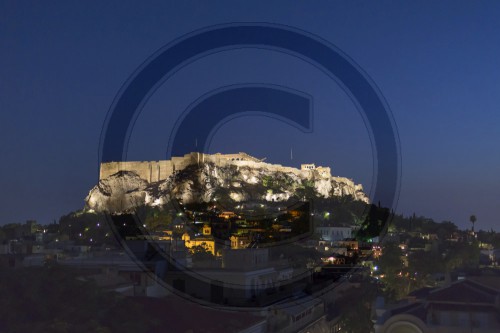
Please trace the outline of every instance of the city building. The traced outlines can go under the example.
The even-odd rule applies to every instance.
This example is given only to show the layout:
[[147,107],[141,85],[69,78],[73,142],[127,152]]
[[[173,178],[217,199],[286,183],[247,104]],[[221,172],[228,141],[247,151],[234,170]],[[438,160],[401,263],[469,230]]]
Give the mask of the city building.
[[327,241],[332,241],[330,242],[337,241],[352,238],[352,228],[350,227],[341,227],[326,226],[322,227],[316,227],[315,230],[316,234],[320,235],[321,239]]
[[192,236],[187,232],[182,235],[182,239],[185,243],[185,247],[189,249],[193,249],[195,247],[200,246],[205,248],[209,252],[213,255],[217,254],[216,253],[214,236],[211,233],[211,227],[207,224],[205,224],[202,229],[202,234],[200,235],[194,234],[196,235]]
[[378,306],[376,311],[375,328],[375,333],[468,333],[473,332],[492,333],[500,331],[500,289],[491,285],[487,285],[471,279],[464,279],[445,287],[434,290],[427,288],[413,292],[405,302],[387,310],[382,306]]

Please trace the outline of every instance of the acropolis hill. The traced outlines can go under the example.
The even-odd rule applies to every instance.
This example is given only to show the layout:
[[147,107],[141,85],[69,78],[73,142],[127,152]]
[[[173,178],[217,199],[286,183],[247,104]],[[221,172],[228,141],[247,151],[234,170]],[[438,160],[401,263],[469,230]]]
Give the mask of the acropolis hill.
[[199,200],[207,202],[213,199],[218,187],[227,190],[231,199],[237,202],[249,200],[286,201],[295,195],[296,190],[306,182],[315,188],[317,194],[322,197],[342,196],[351,195],[355,200],[368,201],[361,184],[356,184],[350,178],[333,176],[329,167],[317,167],[313,164],[302,164],[300,169],[276,164],[271,164],[242,152],[234,154],[208,154],[192,152],[181,157],[174,157],[170,160],[147,161],[106,162],[101,164],[99,184],[91,190],[86,200],[88,208],[99,210],[115,210],[126,209],[138,204],[160,205],[175,197],[186,202]]

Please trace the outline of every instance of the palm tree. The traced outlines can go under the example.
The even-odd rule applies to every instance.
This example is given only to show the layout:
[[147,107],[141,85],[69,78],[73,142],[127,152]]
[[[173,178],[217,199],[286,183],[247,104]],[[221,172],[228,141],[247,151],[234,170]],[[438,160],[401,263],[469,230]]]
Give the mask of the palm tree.
[[477,220],[477,219],[475,215],[471,215],[469,219],[472,224],[472,231],[474,234],[474,225]]

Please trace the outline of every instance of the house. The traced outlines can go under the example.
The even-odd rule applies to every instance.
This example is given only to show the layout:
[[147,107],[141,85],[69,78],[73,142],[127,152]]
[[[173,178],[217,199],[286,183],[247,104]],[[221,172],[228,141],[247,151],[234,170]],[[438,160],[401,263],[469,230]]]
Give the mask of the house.
[[250,249],[225,249],[221,251],[222,267],[195,267],[194,272],[182,270],[170,271],[166,276],[167,281],[176,289],[182,293],[195,299],[201,299],[219,304],[240,306],[261,305],[272,303],[279,299],[289,296],[293,290],[289,286],[293,281],[293,270],[288,264],[286,259],[278,262],[269,260],[269,248],[252,248]]
[[376,333],[402,332],[409,333],[466,333],[474,332],[491,333],[500,331],[500,289],[492,284],[488,285],[471,279],[465,279],[454,283],[446,287],[433,290],[427,288],[414,292],[405,302],[385,311],[379,308],[374,328]]
[[185,247],[189,249],[199,246],[203,247],[214,256],[216,254],[215,249],[215,241],[213,236],[211,233],[211,228],[207,223],[203,227],[201,235],[197,235],[191,236],[186,232],[182,235],[182,239],[185,243]]
[[242,249],[247,248],[251,244],[252,240],[251,236],[247,233],[248,234],[236,234],[231,236],[230,239],[231,245],[231,249]]
[[315,298],[308,295],[299,295],[288,299],[286,299],[270,307],[270,310],[273,315],[268,319],[268,328],[270,332],[282,332],[286,333],[299,332],[325,332],[328,328],[326,321],[324,319],[324,302],[319,298]]
[[319,235],[323,240],[330,241],[336,241],[343,240],[347,238],[352,238],[352,228],[350,227],[338,227],[327,226],[323,227],[316,227],[315,229],[315,233]]

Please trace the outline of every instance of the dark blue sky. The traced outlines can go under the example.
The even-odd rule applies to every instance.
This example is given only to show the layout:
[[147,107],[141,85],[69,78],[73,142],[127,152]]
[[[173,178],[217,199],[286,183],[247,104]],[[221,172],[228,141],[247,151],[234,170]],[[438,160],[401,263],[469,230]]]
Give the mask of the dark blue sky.
[[[0,9],[0,224],[35,219],[45,224],[70,211],[81,208],[88,191],[97,181],[99,139],[106,114],[121,86],[143,61],[168,42],[196,29],[229,22],[268,22],[290,25],[322,37],[340,48],[365,70],[380,89],[390,106],[399,131],[402,160],[401,191],[397,210],[406,214],[415,212],[439,220],[451,220],[461,227],[467,227],[470,213],[478,216],[477,228],[500,230],[497,209],[500,203],[499,189],[500,97],[500,4],[493,1],[475,2],[453,1],[429,2],[323,2],[292,4],[288,1],[268,3],[235,1],[161,2],[147,7],[131,2],[70,2],[56,1],[48,3],[1,1]],[[293,165],[309,162],[331,166],[334,174],[346,176],[364,184],[369,192],[372,185],[373,159],[369,135],[360,115],[348,97],[338,85],[314,66],[288,55],[266,50],[247,49],[223,52],[200,59],[177,73],[161,86],[144,107],[131,135],[128,158],[150,160],[164,158],[173,124],[190,103],[207,92],[225,85],[252,82],[284,85],[310,94],[314,100],[313,133],[303,133],[276,120],[250,115],[228,122],[215,134],[209,150],[213,152],[245,151],[271,162]],[[291,147],[295,153],[292,161],[289,156]]]

